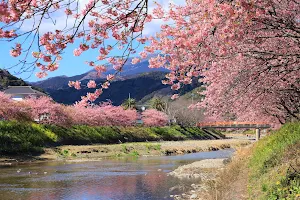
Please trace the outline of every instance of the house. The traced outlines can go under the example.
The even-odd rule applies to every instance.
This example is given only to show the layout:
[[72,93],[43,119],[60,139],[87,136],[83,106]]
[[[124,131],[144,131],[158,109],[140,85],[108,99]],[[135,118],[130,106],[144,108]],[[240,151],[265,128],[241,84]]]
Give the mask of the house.
[[18,101],[20,101],[29,96],[34,97],[47,96],[46,94],[41,92],[34,89],[30,86],[8,86],[8,87],[5,91],[4,89],[4,93],[11,95],[12,99]]

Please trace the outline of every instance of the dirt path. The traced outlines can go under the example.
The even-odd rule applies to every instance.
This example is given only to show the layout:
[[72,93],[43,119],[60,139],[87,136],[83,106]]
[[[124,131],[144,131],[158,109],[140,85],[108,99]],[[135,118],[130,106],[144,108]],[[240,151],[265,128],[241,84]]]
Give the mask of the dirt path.
[[230,187],[229,192],[228,198],[225,199],[227,200],[246,200],[248,199],[247,192],[247,187],[248,179],[247,172],[248,174],[248,170],[246,167],[242,169],[241,170],[239,174],[237,179],[232,182]]

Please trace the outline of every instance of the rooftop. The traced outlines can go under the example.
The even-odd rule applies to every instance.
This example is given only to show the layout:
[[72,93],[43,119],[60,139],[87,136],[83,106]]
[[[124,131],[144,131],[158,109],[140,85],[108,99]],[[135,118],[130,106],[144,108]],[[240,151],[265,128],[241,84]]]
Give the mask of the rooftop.
[[43,93],[34,89],[30,86],[8,86],[8,87],[5,91],[4,89],[4,93],[14,95],[12,94],[17,94],[34,95],[44,96],[47,95]]

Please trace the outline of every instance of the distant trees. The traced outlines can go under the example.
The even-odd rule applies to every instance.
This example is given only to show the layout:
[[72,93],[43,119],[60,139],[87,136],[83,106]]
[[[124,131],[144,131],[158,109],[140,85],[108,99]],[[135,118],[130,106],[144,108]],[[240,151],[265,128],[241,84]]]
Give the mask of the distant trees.
[[181,126],[194,126],[199,122],[204,120],[204,110],[190,108],[190,104],[191,105],[193,101],[192,99],[188,99],[184,97],[181,97],[172,102],[169,102],[167,105],[166,112],[170,119],[171,119]]
[[[50,97],[28,98],[22,101],[16,101],[11,99],[10,96],[0,92],[0,119],[8,120],[29,121],[36,121],[43,124],[50,124],[64,126],[80,125],[97,126],[134,126],[138,118],[137,110],[133,109],[129,109],[131,106],[128,106],[126,110],[121,106],[113,106],[110,102],[102,103],[98,105],[92,104],[84,104],[78,103],[71,106],[67,106],[54,102]],[[151,109],[144,112],[143,111],[142,118],[146,126],[163,126],[167,124],[168,118],[166,114],[156,110]],[[132,106],[135,106],[134,102],[130,101]]]
[[150,100],[150,104],[151,108],[156,109],[156,110],[164,112],[166,108],[167,104],[162,98],[156,97]]
[[142,117],[143,121],[146,126],[163,126],[167,125],[168,121],[168,116],[163,112],[158,111],[158,110],[153,109],[149,109],[143,112],[142,113]]
[[127,109],[126,111],[123,107],[119,106],[113,106],[110,104],[102,104],[104,105],[87,106],[85,107],[77,105],[71,106],[68,107],[69,113],[72,119],[73,123],[79,125],[102,126],[131,126],[135,125],[137,118],[137,114],[136,110],[132,109]]
[[135,109],[136,107],[136,100],[132,98],[129,98],[125,100],[121,105],[125,110],[130,109]]

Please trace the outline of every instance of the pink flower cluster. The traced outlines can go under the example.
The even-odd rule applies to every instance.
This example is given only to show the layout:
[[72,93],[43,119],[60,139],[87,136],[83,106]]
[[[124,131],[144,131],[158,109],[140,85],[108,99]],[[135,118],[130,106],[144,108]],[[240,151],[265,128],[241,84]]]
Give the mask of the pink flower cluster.
[[11,56],[16,57],[20,56],[21,54],[21,49],[22,51],[21,44],[17,43],[15,48],[10,51]]
[[167,125],[168,121],[168,117],[165,113],[158,111],[154,109],[150,109],[145,111],[142,113],[142,119],[145,125],[148,126],[163,126]]
[[137,119],[137,115],[136,110],[125,110],[119,106],[113,106],[109,103],[97,105],[82,104],[78,103],[73,106],[65,106],[61,104],[55,103],[52,99],[48,97],[32,98],[28,98],[22,101],[15,101],[10,98],[10,96],[0,92],[0,118],[4,118],[7,120],[18,120],[39,121],[39,123],[62,125],[66,126],[73,125],[107,126],[131,126],[135,124]]

